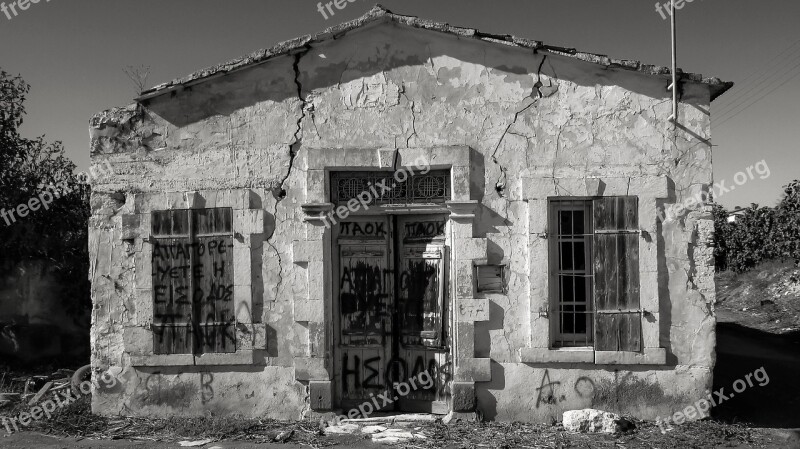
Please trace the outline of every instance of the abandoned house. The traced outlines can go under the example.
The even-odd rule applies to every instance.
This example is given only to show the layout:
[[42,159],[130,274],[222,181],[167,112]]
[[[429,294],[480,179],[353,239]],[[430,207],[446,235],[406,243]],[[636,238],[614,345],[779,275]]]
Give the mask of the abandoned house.
[[[93,394],[93,410],[106,415],[190,416],[210,413],[296,419],[343,413],[388,391],[393,398],[381,411],[480,414],[488,419],[548,422],[567,410],[592,407],[652,419],[680,410],[708,394],[715,358],[713,223],[709,206],[688,200],[711,185],[710,103],[732,84],[679,71],[675,119],[669,69],[398,15],[377,6],[361,18],[146,90],[131,106],[100,112],[91,121],[91,150],[94,163],[109,162],[115,173],[101,176],[93,187],[90,245],[93,307],[92,366],[118,375],[121,383]],[[424,371],[431,375],[432,383],[397,388]]]

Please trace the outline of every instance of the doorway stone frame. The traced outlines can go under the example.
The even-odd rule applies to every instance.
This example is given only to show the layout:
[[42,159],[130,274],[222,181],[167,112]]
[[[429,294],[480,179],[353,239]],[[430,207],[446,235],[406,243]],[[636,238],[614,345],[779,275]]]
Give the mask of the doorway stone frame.
[[332,305],[333,291],[331,265],[332,232],[325,217],[335,209],[330,200],[329,173],[334,170],[399,170],[421,160],[427,161],[430,169],[449,169],[451,178],[451,198],[444,207],[421,205],[401,208],[403,213],[448,213],[452,228],[452,246],[450,253],[450,301],[452,313],[452,354],[453,358],[452,407],[454,412],[469,412],[475,409],[475,382],[487,382],[491,380],[490,358],[475,358],[475,322],[489,321],[489,301],[485,298],[475,298],[475,266],[487,260],[487,238],[473,238],[475,212],[480,204],[472,199],[471,184],[474,175],[471,160],[472,149],[466,146],[444,146],[440,147],[393,149],[332,149],[310,148],[301,162],[306,173],[306,201],[301,206],[305,223],[305,240],[294,241],[292,247],[293,263],[306,268],[308,297],[294,299],[294,322],[308,330],[308,342],[294,352],[295,379],[309,383],[310,408],[316,412],[334,409],[333,354],[333,325]]

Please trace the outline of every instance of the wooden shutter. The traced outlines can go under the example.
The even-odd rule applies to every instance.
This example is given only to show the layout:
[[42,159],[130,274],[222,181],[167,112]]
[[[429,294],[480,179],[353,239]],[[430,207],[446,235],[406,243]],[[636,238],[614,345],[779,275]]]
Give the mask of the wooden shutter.
[[154,237],[152,259],[152,267],[154,311],[152,328],[154,333],[154,354],[191,354],[193,345],[191,287],[191,241],[189,227],[189,215],[187,210],[172,211],[154,212],[152,216],[152,232]]
[[639,259],[638,199],[634,197],[609,197],[593,200],[594,242],[594,281],[595,319],[595,349],[599,351],[641,351],[642,341],[640,300]]
[[195,349],[197,353],[230,353],[236,351],[234,306],[232,210],[227,208],[195,210],[193,228],[196,233],[193,267],[193,290],[195,333]]
[[153,326],[155,354],[178,354],[235,352],[235,322],[233,298],[233,260],[232,211],[229,207],[194,211],[186,210],[157,211],[152,213],[153,254],[152,265],[154,308]]

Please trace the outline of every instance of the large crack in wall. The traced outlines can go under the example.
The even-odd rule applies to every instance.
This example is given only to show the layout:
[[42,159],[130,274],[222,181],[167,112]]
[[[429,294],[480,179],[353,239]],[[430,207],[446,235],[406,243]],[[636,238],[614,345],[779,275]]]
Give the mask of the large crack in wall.
[[277,297],[280,287],[283,283],[283,274],[284,266],[281,253],[272,240],[278,228],[278,210],[280,203],[286,198],[287,193],[284,187],[293,170],[296,158],[302,146],[303,121],[306,117],[306,113],[308,106],[307,99],[303,97],[303,88],[301,80],[301,74],[299,66],[301,59],[313,48],[307,44],[303,50],[294,55],[293,69],[294,73],[294,81],[297,91],[297,96],[300,101],[300,115],[296,122],[296,128],[294,133],[292,142],[288,144],[289,152],[289,160],[287,170],[285,174],[281,179],[277,186],[272,189],[275,200],[273,212],[273,218],[275,221],[275,225],[271,234],[265,238],[264,242],[275,252],[278,263],[278,283],[275,291]]

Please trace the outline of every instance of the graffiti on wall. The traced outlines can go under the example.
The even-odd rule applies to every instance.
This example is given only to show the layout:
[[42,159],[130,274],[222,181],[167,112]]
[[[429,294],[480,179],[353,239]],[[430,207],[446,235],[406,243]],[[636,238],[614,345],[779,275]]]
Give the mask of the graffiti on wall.
[[193,401],[199,397],[202,404],[206,405],[214,399],[215,393],[213,385],[214,381],[214,373],[201,371],[198,382],[183,380],[181,375],[171,378],[160,371],[155,371],[147,376],[144,380],[144,388],[141,397],[144,404],[157,405],[168,404],[175,407],[189,407]]
[[[538,388],[536,388],[537,395],[536,408],[539,408],[542,404],[551,405],[555,405],[566,400],[566,395],[569,391],[562,386],[562,382],[551,380],[549,370],[545,369]],[[590,406],[594,406],[595,388],[593,380],[585,376],[580,376],[572,386],[573,391],[579,398],[590,401]]]

